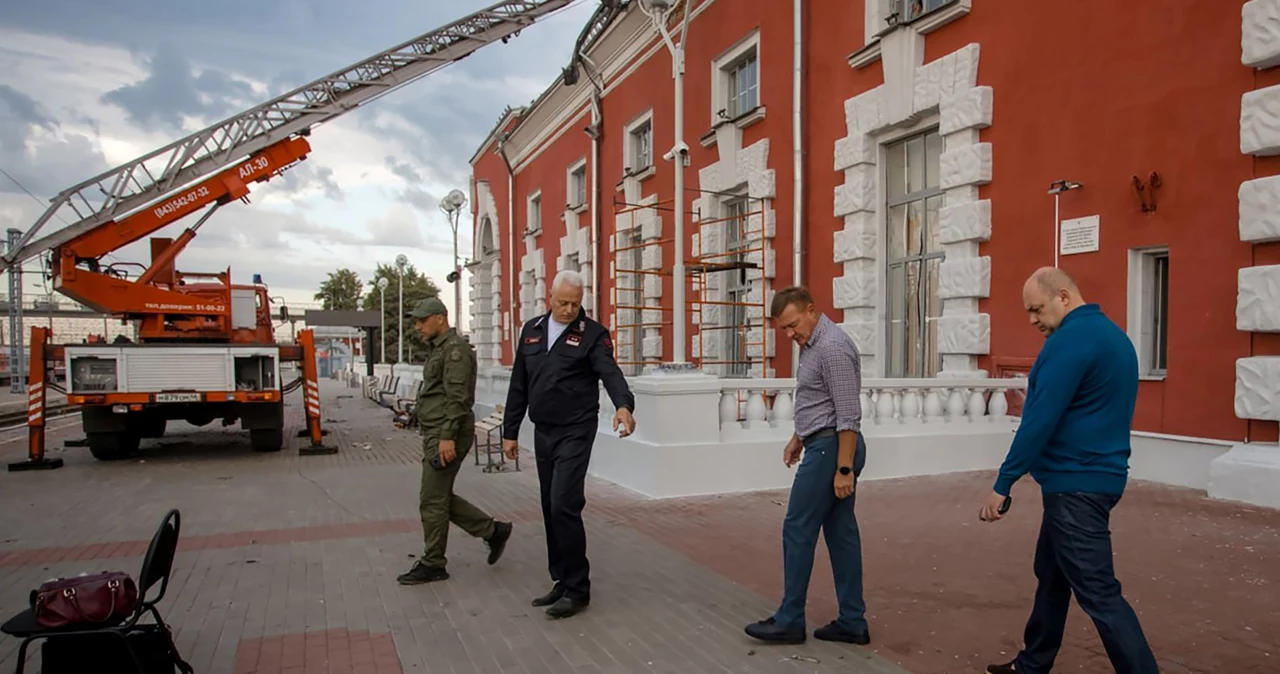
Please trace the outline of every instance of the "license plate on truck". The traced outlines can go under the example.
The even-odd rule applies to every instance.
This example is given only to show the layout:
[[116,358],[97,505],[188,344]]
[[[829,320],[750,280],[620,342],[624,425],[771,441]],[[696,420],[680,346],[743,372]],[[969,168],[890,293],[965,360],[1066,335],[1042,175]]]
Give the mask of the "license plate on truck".
[[199,393],[157,393],[154,397],[156,403],[179,403],[202,402],[202,395]]

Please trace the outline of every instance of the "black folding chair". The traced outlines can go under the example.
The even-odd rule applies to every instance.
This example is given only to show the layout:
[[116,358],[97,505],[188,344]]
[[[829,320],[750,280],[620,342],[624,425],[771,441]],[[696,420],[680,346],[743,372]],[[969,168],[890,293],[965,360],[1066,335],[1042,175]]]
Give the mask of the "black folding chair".
[[[125,648],[137,674],[146,674],[147,670],[130,637],[139,636],[157,640],[177,668],[185,674],[191,674],[193,670],[180,656],[173,641],[172,635],[156,607],[165,595],[176,551],[180,530],[180,513],[176,508],[166,514],[150,543],[137,581],[139,597],[133,613],[124,619],[92,626],[76,625],[58,629],[43,628],[36,621],[33,608],[29,608],[11,618],[0,627],[0,632],[23,639],[17,658],[16,674],[24,673],[27,649],[30,643],[38,639],[56,640],[67,645],[69,649],[79,649],[72,637],[91,638],[95,636],[114,635]],[[148,592],[158,583],[160,588],[153,599],[147,599]],[[146,614],[151,614],[155,624],[138,622]]]

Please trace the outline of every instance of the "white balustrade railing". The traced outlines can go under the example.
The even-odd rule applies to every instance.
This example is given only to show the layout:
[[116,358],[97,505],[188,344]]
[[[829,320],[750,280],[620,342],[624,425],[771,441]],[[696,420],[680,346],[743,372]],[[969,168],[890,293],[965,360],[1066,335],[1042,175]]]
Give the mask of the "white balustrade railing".
[[[863,382],[860,399],[864,425],[967,423],[1011,421],[1009,395],[1015,395],[1020,402],[1024,394],[1027,380],[1020,378],[938,378],[934,379],[868,379]],[[761,428],[788,428],[794,419],[794,379],[725,379],[721,381],[720,416],[721,427],[750,429]]]

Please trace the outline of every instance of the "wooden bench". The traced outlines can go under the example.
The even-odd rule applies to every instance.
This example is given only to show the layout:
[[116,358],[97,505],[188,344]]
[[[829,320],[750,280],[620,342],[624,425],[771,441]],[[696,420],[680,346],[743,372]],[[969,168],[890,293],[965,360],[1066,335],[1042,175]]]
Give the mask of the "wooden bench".
[[[476,439],[474,448],[476,465],[480,465],[480,457],[482,450],[485,456],[486,462],[483,472],[501,472],[506,470],[505,455],[502,450],[502,434],[504,405],[497,405],[494,412],[475,423]],[[520,470],[519,463],[519,455],[514,462],[516,472]],[[495,463],[492,458],[495,452],[498,456],[499,460]]]

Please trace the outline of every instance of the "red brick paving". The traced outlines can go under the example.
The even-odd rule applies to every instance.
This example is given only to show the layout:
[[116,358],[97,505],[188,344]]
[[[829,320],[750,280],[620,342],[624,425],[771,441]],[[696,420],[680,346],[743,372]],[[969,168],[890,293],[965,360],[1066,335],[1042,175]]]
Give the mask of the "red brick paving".
[[[417,518],[381,521],[345,523],[329,525],[241,531],[207,535],[182,536],[178,548],[179,553],[260,545],[275,545],[301,542],[372,537],[389,534],[420,532],[422,522]],[[150,540],[133,540],[70,546],[57,546],[21,549],[0,552],[0,567],[43,565],[54,563],[144,556]],[[541,521],[541,511],[494,515],[499,518],[519,522]]]
[[[981,473],[861,483],[857,508],[864,549],[865,587],[875,651],[915,672],[981,671],[984,664],[1010,658],[1018,649],[1035,587],[1032,562],[1041,509],[1038,489],[1028,481],[1017,485],[1013,511],[1000,523],[982,524],[976,518],[979,500],[988,490],[991,477]],[[1135,482],[1113,514],[1112,527],[1118,578],[1166,672],[1280,672],[1280,611],[1275,610],[1280,571],[1280,512],[1205,499],[1188,490]],[[779,538],[786,494],[780,491],[607,507],[607,514],[770,599],[780,598],[782,565]],[[1112,671],[1090,620],[1073,604],[1067,634],[1054,671]],[[835,613],[834,594],[825,548],[820,543],[810,591],[809,622]]]
[[388,633],[372,634],[368,631],[340,629],[332,629],[241,641],[236,654],[234,674],[342,674],[404,674],[392,635]]
[[[400,588],[393,583],[417,547],[417,437],[390,430],[388,416],[355,400],[333,400],[331,388],[325,411],[342,452],[333,456],[259,455],[218,435],[208,442],[179,437],[135,464],[94,462],[71,449],[61,473],[0,475],[0,528],[26,549],[0,552],[4,604],[23,603],[30,586],[49,574],[37,565],[141,555],[146,542],[135,540],[56,546],[92,535],[134,540],[147,533],[156,512],[125,526],[139,507],[183,507],[185,555],[177,563],[175,594],[161,608],[179,630],[180,649],[199,670],[225,673],[307,671],[482,672],[521,668],[526,672],[593,671],[889,671],[860,657],[867,651],[813,642],[797,649],[773,649],[745,640],[740,626],[767,613],[781,592],[780,528],[787,494],[771,492],[653,502],[593,479],[588,486],[589,549],[598,593],[587,620],[548,622],[526,602],[546,584],[534,471],[486,476],[469,463],[461,478],[464,493],[488,510],[528,521],[499,566],[487,567],[482,546],[450,540],[451,582],[423,588]],[[976,522],[977,502],[989,489],[991,475],[971,474],[863,483],[858,503],[874,651],[918,673],[978,672],[986,662],[1010,658],[1019,645],[1034,586],[1031,563],[1040,511],[1038,490],[1029,481],[1019,484],[1012,513],[997,525]],[[1280,672],[1280,614],[1274,607],[1280,572],[1280,513],[1208,500],[1193,491],[1134,483],[1113,517],[1118,574],[1166,672]],[[1111,672],[1091,623],[1074,607],[1056,671]],[[835,614],[829,568],[820,542],[808,616],[815,626]],[[0,668],[12,666],[13,640],[0,640]],[[34,511],[61,525],[50,530],[27,521]],[[222,532],[254,517],[263,530]],[[821,665],[789,660],[792,653],[823,660]]]

